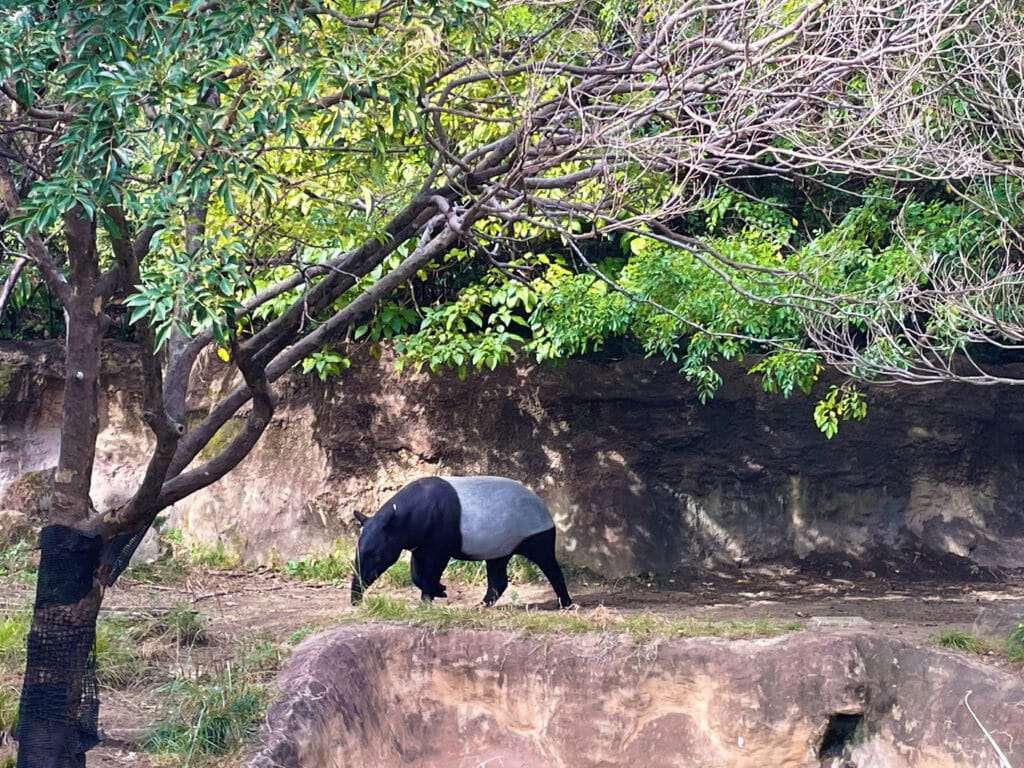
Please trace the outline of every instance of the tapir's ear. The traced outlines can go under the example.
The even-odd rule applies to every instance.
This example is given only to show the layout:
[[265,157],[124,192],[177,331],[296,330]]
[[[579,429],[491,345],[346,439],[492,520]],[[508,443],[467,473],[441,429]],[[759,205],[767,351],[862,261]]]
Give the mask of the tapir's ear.
[[355,519],[362,528],[369,519],[369,517],[357,510],[353,510],[353,515]]

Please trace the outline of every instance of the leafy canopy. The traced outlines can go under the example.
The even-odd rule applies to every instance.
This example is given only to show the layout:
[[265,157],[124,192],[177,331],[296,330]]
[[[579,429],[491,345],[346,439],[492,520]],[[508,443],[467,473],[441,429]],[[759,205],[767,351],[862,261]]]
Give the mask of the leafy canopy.
[[[476,0],[330,3],[36,2],[0,11],[0,116],[8,130],[2,166],[21,196],[3,223],[5,278],[34,233],[62,249],[62,216],[75,209],[96,220],[101,270],[117,262],[117,241],[152,230],[137,273],[109,296],[108,314],[151,327],[157,344],[209,335],[226,349],[232,335],[255,335],[282,316],[306,334],[367,293],[447,227],[452,241],[352,319],[348,340],[373,345],[393,338],[402,365],[494,367],[524,353],[545,361],[621,343],[676,362],[706,400],[720,383],[717,362],[758,353],[752,370],[772,392],[811,392],[826,365],[836,366],[855,379],[959,376],[949,361],[982,345],[1011,346],[1018,342],[1018,174],[1009,151],[1021,20],[996,1],[936,10],[908,0],[886,14],[865,3],[726,2],[713,12],[690,2],[531,3]],[[845,384],[820,395],[817,422],[830,434],[842,418],[863,415],[863,400]],[[353,268],[346,288],[314,298],[316,282],[375,247],[381,253]],[[6,314],[41,308],[38,273],[24,272]],[[330,376],[348,365],[344,352],[313,348],[304,355],[303,369]],[[433,195],[434,214],[403,230],[398,224],[410,205]],[[472,220],[462,230],[452,222],[470,210]]]

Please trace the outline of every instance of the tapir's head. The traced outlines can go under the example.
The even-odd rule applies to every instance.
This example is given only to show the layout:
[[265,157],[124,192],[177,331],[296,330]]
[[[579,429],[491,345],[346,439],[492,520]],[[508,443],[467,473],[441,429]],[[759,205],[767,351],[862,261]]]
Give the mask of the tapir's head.
[[357,604],[362,598],[364,590],[376,580],[392,565],[397,561],[403,548],[399,531],[395,530],[399,523],[392,514],[382,513],[369,517],[359,512],[354,512],[355,519],[363,526],[358,542],[354,574],[351,589],[351,599],[353,604]]

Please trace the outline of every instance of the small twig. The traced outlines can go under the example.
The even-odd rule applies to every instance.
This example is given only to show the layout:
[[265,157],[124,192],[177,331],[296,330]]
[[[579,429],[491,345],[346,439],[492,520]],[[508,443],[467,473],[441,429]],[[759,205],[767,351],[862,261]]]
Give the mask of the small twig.
[[971,716],[977,724],[999,758],[1002,768],[1013,768],[1005,754],[1001,749],[989,731],[982,723],[970,706],[968,702],[969,697],[973,691],[969,690],[964,697],[964,704]]

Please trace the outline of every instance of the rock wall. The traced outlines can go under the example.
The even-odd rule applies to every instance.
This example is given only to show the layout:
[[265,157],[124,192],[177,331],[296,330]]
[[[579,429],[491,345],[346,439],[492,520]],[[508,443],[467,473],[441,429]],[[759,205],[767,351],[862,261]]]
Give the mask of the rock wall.
[[278,700],[270,707],[257,746],[244,764],[249,768],[339,768],[352,765],[474,768],[485,765],[590,768],[703,766],[709,768],[816,768],[859,765],[892,768],[998,768],[1000,762],[964,701],[992,734],[1013,764],[1019,764],[1024,728],[1024,687],[1019,676],[949,652],[914,648],[874,633],[800,633],[767,640],[665,639],[638,643],[608,633],[568,637],[510,637],[506,632],[364,625],[334,630],[311,637],[294,651],[277,681]]
[[[351,538],[350,509],[374,510],[405,482],[427,473],[499,473],[522,479],[548,501],[558,523],[565,559],[611,577],[673,570],[705,562],[734,563],[813,557],[904,563],[945,555],[988,568],[1024,567],[1024,400],[1015,388],[974,388],[954,385],[872,389],[867,421],[843,425],[837,438],[827,441],[813,425],[810,399],[769,396],[737,367],[726,372],[726,384],[709,405],[699,405],[693,388],[671,366],[631,357],[612,363],[574,361],[558,367],[513,366],[460,379],[452,373],[396,375],[389,361],[358,360],[341,377],[326,383],[296,376],[278,384],[281,399],[275,420],[252,455],[226,479],[175,506],[171,521],[205,544],[221,541],[249,560],[285,557],[331,548],[338,537]],[[0,507],[9,506],[16,477],[56,463],[61,378],[58,345],[0,343]],[[109,346],[103,383],[103,428],[96,468],[96,502],[101,505],[133,489],[150,439],[138,418],[139,400],[130,347]],[[196,372],[190,418],[200,418],[211,398],[232,383],[215,361]],[[238,425],[228,424],[218,440],[227,440]]]

